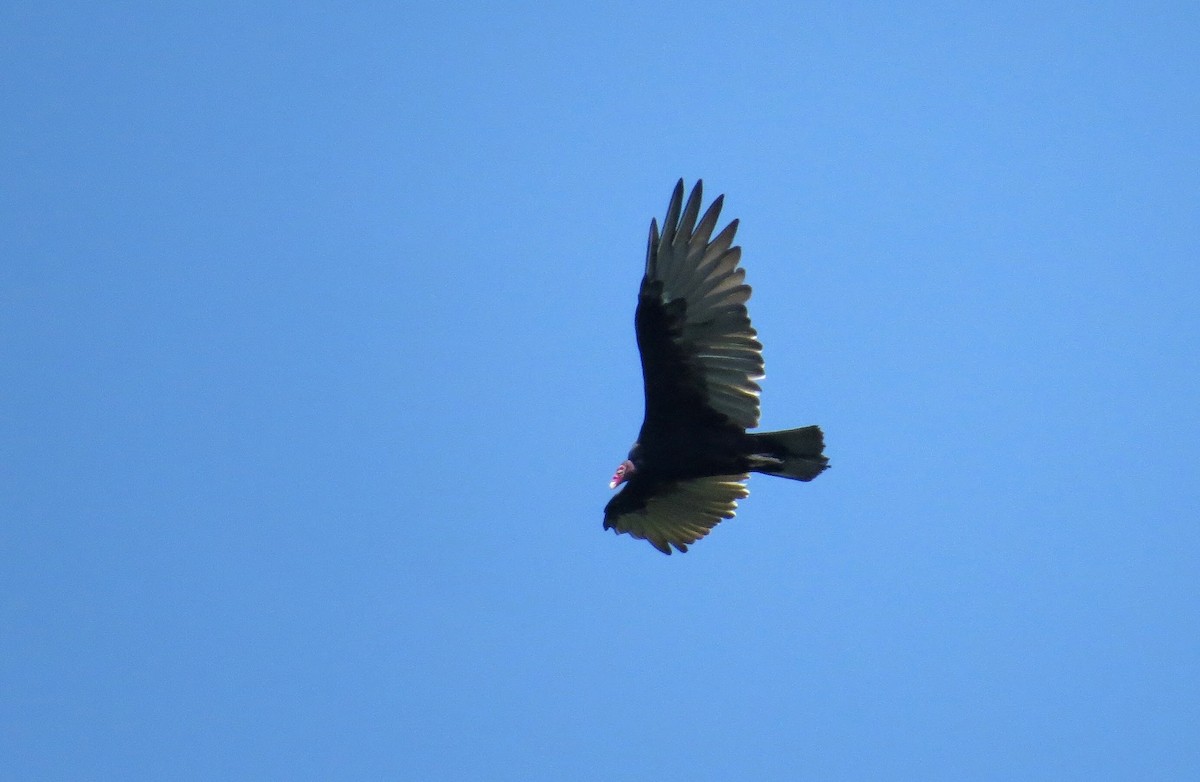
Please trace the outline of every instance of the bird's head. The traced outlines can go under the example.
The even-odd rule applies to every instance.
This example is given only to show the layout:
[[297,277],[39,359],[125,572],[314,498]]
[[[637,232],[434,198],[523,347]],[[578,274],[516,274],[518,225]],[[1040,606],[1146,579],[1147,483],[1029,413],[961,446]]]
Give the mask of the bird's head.
[[631,460],[627,459],[618,466],[610,484],[610,489],[614,489],[619,485],[628,480],[633,476],[636,471],[636,467]]

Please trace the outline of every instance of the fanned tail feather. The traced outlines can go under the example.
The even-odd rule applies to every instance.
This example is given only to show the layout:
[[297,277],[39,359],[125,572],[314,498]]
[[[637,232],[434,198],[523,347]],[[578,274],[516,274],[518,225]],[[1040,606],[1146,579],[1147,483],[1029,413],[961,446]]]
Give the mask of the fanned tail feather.
[[757,472],[802,481],[810,481],[826,469],[830,460],[823,454],[824,438],[820,427],[814,425],[790,430],[751,434],[750,469]]

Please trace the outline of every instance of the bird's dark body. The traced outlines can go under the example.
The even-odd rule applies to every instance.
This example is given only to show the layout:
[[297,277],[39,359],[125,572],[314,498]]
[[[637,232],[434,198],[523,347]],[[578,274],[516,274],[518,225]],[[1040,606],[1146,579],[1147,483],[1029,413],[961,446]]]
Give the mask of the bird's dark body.
[[701,194],[700,182],[683,208],[681,180],[673,193],[661,238],[653,221],[647,253],[647,268],[641,284],[635,316],[635,329],[643,372],[646,411],[639,437],[628,456],[628,481],[605,508],[605,527],[646,539],[666,554],[674,547],[682,551],[722,519],[732,517],[736,499],[746,495],[744,482],[749,472],[761,472],[808,482],[827,467],[822,433],[817,426],[771,433],[747,433],[758,421],[758,378],[762,377],[761,345],[749,321],[745,303],[751,293],[737,264],[741,249],[731,246],[736,220],[709,242],[723,200],[719,197],[697,224]]
[[[645,430],[626,456],[636,467],[637,481],[631,481],[627,488],[612,498],[606,507],[606,514],[644,507],[646,499],[659,489],[677,482],[700,478],[756,472],[780,475],[769,469],[788,449],[775,441],[774,433],[749,433],[731,426],[674,430],[673,434],[647,437]],[[812,460],[812,468],[803,475],[781,475],[799,480],[810,480],[827,467],[827,461],[822,454],[823,440],[818,427],[808,427],[812,432],[812,445],[805,454]]]

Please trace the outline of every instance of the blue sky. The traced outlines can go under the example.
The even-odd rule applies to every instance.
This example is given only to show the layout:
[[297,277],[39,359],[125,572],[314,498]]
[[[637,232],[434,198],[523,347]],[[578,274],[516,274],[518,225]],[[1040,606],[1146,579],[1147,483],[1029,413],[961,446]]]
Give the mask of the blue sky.
[[[1043,4],[964,9],[957,4],[287,4],[15,4],[0,9],[0,452],[0,777],[17,780],[117,779],[1182,779],[1200,768],[1200,360],[1200,14],[1189,4]],[[823,425],[834,469],[807,485],[755,476],[738,515],[681,557],[600,530],[608,480],[640,426],[642,393],[631,319],[648,228],[680,176],[727,195],[725,215],[740,218],[752,318],[765,344],[764,427]]]

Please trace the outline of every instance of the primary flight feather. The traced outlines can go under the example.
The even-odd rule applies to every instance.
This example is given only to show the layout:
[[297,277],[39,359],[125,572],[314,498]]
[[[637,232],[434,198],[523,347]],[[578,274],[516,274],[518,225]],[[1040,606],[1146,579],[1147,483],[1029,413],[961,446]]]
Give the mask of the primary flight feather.
[[821,429],[816,426],[766,433],[747,433],[759,423],[759,381],[764,375],[762,348],[745,309],[751,292],[739,263],[742,249],[732,244],[737,227],[736,219],[713,237],[724,197],[720,195],[700,217],[702,182],[698,181],[684,205],[682,178],[674,188],[660,235],[656,220],[651,221],[645,270],[640,287],[634,325],[642,364],[646,410],[639,437],[611,480],[611,488],[622,487],[605,508],[604,528],[646,540],[662,553],[683,552],[721,521],[735,515],[737,500],[749,496],[745,483],[752,471],[809,482],[828,466]]

